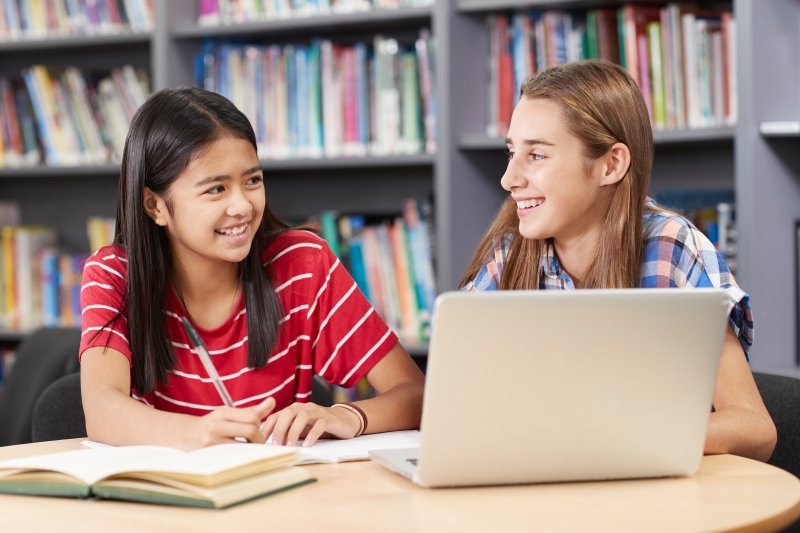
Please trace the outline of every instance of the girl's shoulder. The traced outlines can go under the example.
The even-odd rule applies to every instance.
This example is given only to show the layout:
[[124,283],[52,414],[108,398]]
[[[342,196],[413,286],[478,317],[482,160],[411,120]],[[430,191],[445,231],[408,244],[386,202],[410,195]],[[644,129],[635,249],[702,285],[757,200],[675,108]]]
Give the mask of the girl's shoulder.
[[113,244],[99,248],[88,257],[86,262],[87,266],[91,263],[105,265],[123,273],[126,272],[128,260],[126,250],[121,246]]
[[278,265],[288,263],[316,263],[321,255],[326,255],[329,249],[326,241],[312,231],[291,229],[282,232],[272,240],[262,253],[261,257],[262,263]]
[[667,210],[658,209],[645,211],[643,218],[643,230],[645,242],[657,240],[662,241],[668,241],[685,246],[697,248],[697,239],[703,234],[689,219],[677,213]]

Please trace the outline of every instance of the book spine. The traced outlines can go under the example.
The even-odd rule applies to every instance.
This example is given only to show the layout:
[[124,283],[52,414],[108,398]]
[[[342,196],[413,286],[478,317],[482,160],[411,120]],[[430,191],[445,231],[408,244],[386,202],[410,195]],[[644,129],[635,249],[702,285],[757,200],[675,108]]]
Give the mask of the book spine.
[[648,42],[650,64],[652,95],[652,111],[653,123],[657,129],[666,129],[667,125],[666,100],[664,78],[661,24],[658,22],[649,22],[646,27]]

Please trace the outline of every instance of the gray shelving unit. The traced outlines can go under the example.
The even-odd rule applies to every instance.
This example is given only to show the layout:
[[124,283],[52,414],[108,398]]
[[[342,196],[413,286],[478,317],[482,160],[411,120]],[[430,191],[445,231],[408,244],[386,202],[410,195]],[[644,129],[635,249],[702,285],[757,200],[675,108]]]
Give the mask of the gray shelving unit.
[[[410,37],[422,26],[430,26],[437,41],[436,54],[439,140],[436,156],[322,160],[266,161],[268,198],[278,213],[293,220],[331,207],[346,212],[379,213],[398,209],[403,198],[435,196],[437,279],[440,291],[455,288],[479,240],[506,195],[498,184],[505,165],[502,141],[485,137],[487,34],[486,15],[530,8],[579,9],[623,4],[618,0],[437,0],[430,8],[288,19],[214,28],[197,27],[197,0],[156,0],[155,29],[148,35],[102,36],[41,42],[0,43],[0,74],[10,74],[31,63],[66,64],[101,70],[127,62],[149,69],[154,90],[193,83],[193,60],[205,37],[248,39],[258,42],[304,41],[316,34],[349,43],[379,33]],[[794,221],[800,218],[800,155],[792,135],[777,137],[759,133],[763,122],[796,120],[800,113],[800,67],[795,59],[800,48],[800,0],[733,0],[738,26],[739,124],[734,128],[657,133],[652,190],[735,188],[739,234],[739,283],[752,294],[757,334],[752,364],[755,369],[795,374],[795,337],[797,329]],[[0,198],[16,198],[22,203],[24,221],[46,223],[63,229],[68,245],[85,248],[84,217],[96,214],[113,216],[117,169],[115,165],[61,169],[0,169]]]
[[735,138],[736,198],[739,245],[739,281],[752,295],[756,324],[756,336],[751,363],[754,369],[800,376],[797,366],[798,291],[795,224],[800,218],[800,153],[796,134],[787,136],[762,135],[760,128],[766,122],[796,122],[800,114],[800,64],[797,59],[800,48],[800,0],[734,0],[738,37],[738,57],[739,119]]

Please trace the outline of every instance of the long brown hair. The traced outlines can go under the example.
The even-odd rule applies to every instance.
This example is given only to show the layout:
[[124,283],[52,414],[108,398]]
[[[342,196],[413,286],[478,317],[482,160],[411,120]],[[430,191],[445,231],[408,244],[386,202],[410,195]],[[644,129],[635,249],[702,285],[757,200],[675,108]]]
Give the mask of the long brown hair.
[[[584,276],[582,286],[589,288],[629,288],[638,285],[643,248],[642,215],[652,169],[653,143],[649,114],[638,86],[622,67],[606,61],[591,60],[569,63],[549,68],[532,77],[521,86],[520,98],[551,100],[561,108],[567,127],[583,144],[583,157],[592,160],[601,157],[617,142],[627,146],[631,155],[630,165],[624,177],[615,185],[597,248],[597,255]],[[504,239],[511,243],[500,280],[500,290],[539,289],[542,258],[549,244],[547,239],[526,239],[520,233],[515,201],[509,196],[483,237],[460,284],[461,288],[474,278]]]

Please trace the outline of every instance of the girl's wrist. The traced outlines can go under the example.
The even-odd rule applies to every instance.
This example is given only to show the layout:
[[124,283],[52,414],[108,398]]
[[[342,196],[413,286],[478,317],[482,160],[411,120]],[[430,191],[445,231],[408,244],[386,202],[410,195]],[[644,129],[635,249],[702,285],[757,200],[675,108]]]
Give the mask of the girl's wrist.
[[349,413],[348,419],[354,421],[354,431],[351,436],[351,438],[357,437],[364,433],[366,429],[367,423],[366,417],[363,411],[353,404],[345,403],[335,404],[330,408],[332,409],[336,408],[340,411],[345,411]]

